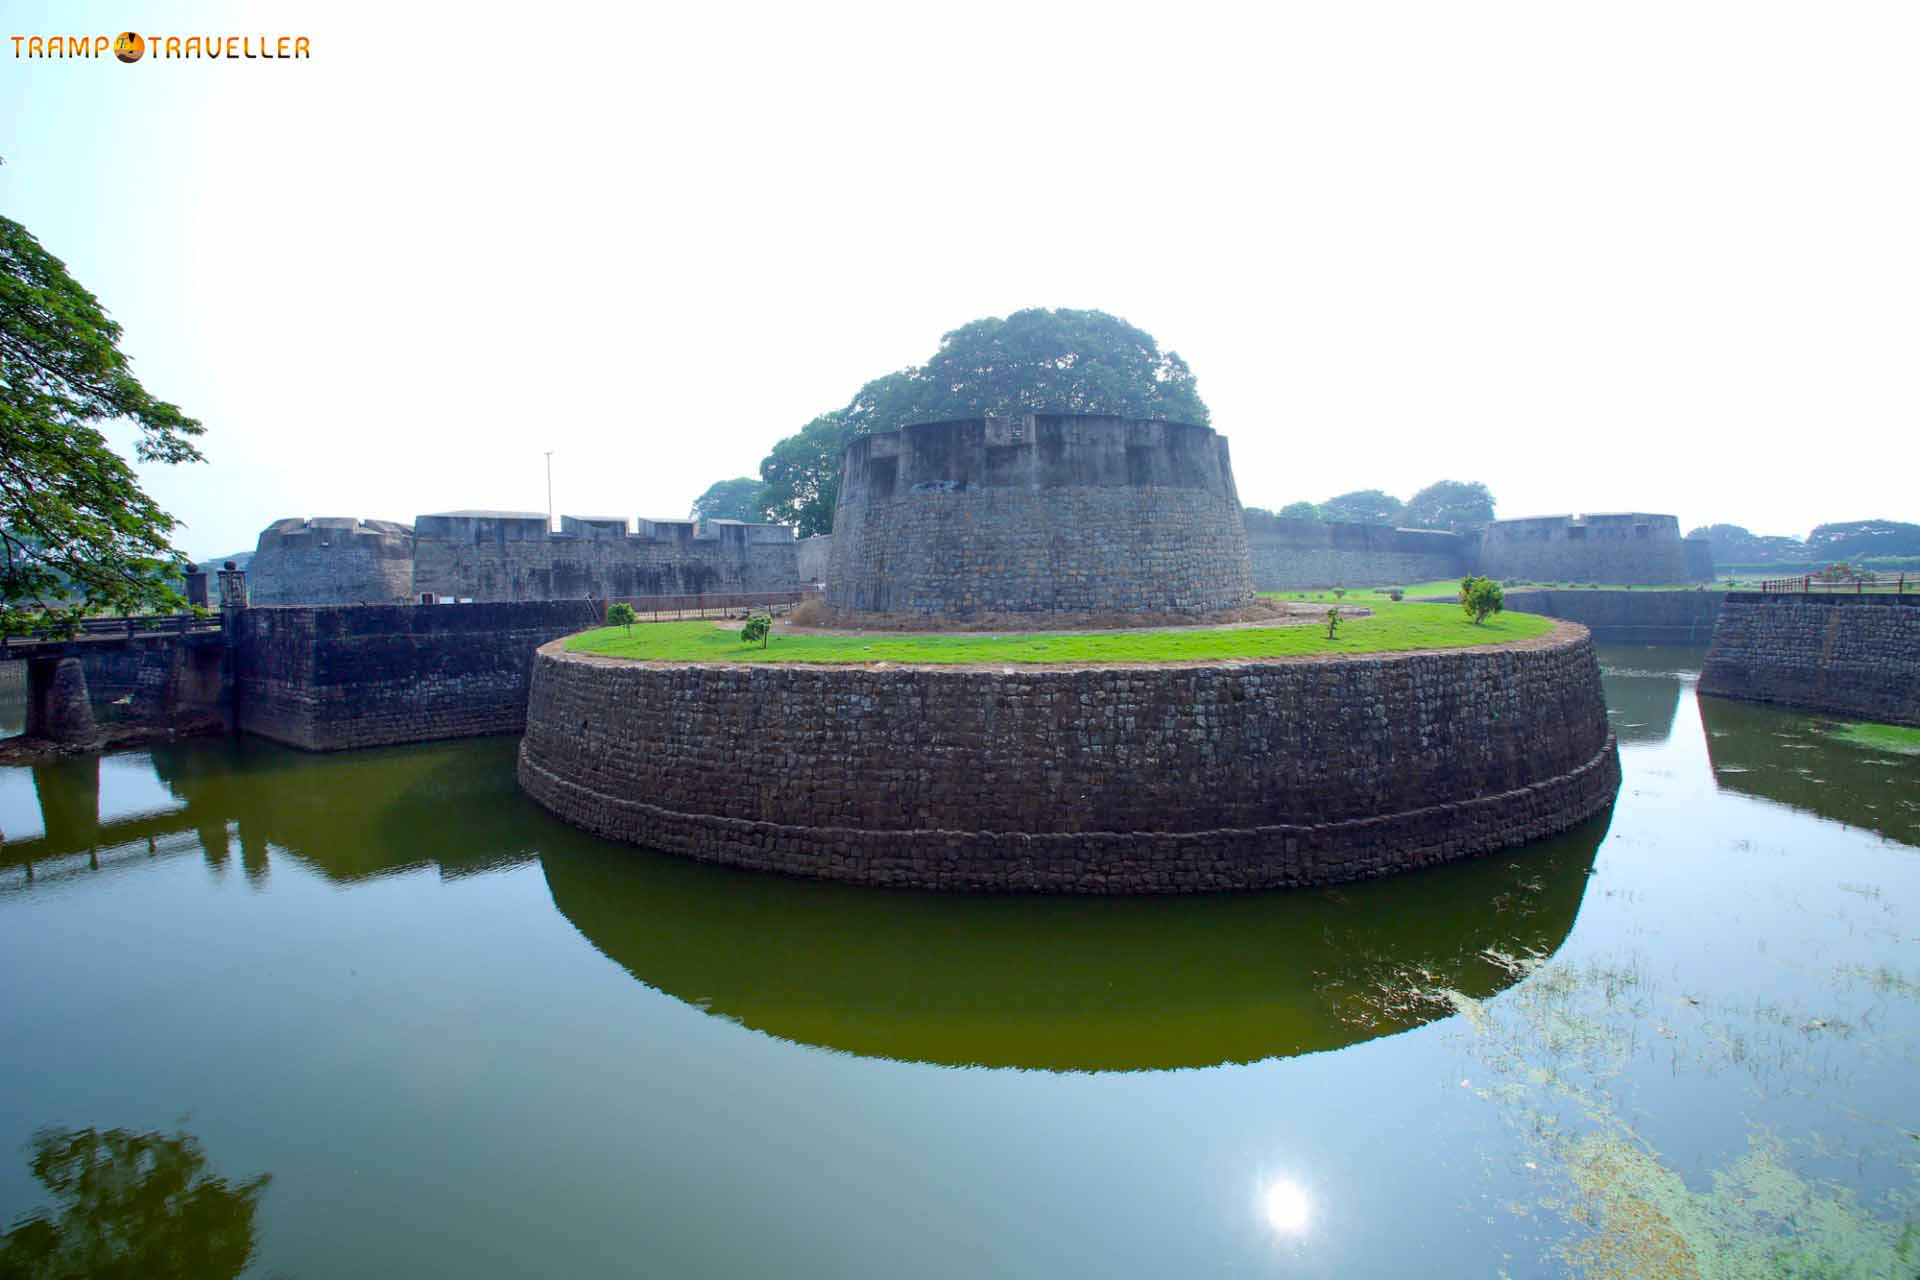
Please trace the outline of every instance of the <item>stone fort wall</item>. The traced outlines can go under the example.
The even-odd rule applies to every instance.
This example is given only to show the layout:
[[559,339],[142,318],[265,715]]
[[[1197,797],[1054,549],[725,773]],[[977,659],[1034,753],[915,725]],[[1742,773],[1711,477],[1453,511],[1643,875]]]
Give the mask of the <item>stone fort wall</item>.
[[238,729],[297,747],[323,751],[516,732],[524,725],[531,667],[536,650],[549,640],[600,624],[600,611],[583,600],[458,605],[250,608],[239,614],[240,630],[235,640],[234,719]]
[[1676,516],[1642,513],[1618,513],[1577,516],[1555,516],[1495,521],[1488,526],[1480,545],[1477,572],[1502,580],[1542,582],[1581,581],[1631,585],[1672,584],[1711,578],[1710,564],[1705,578],[1694,578],[1697,566],[1688,556]]
[[311,604],[394,604],[412,599],[413,529],[395,522],[336,517],[278,520],[261,533],[249,571],[251,600],[262,605]]
[[481,601],[632,598],[636,596],[783,590],[800,582],[792,528],[725,521],[639,519],[631,530],[624,518],[563,517],[560,533],[549,533],[546,516],[536,513],[459,512],[417,517],[415,524],[414,592]]
[[1382,525],[1283,518],[1260,513],[1248,513],[1245,520],[1254,581],[1259,591],[1336,586],[1361,587],[1404,585],[1460,577],[1471,570],[1478,550],[1473,540],[1450,532],[1397,529]]
[[791,528],[726,521],[638,520],[632,528],[624,518],[563,517],[561,532],[551,533],[545,514],[468,511],[419,516],[413,526],[349,518],[279,520],[262,533],[249,575],[252,600],[261,606],[409,603],[429,593],[442,598],[480,602],[786,590],[802,581]]
[[550,643],[537,656],[519,772],[524,788],[555,814],[594,833],[708,861],[852,882],[945,889],[1106,893],[1183,892],[1335,883],[1463,858],[1551,835],[1606,809],[1619,782],[1592,643],[1583,629],[1567,624],[1528,646],[1318,660],[1066,669],[843,668],[643,664],[587,659]]
[[1238,606],[1252,597],[1246,538],[1226,441],[1204,426],[1092,416],[1031,414],[913,425],[856,439],[845,451],[826,589],[827,603],[840,608],[961,616],[990,612],[1205,612]]
[[1726,595],[1699,682],[1699,692],[1750,701],[1775,703],[1877,722],[1920,726],[1920,595],[1773,594],[1734,592]]

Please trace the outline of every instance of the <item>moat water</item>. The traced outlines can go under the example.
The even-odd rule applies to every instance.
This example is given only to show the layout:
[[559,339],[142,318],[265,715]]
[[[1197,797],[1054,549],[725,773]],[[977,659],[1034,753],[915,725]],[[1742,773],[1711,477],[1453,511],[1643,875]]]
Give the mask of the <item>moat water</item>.
[[1819,718],[1695,696],[1699,650],[1603,649],[1626,780],[1612,814],[1558,840],[1458,867],[1312,893],[1095,901],[915,895],[753,876],[600,843],[548,818],[516,790],[510,739],[314,757],[247,740],[209,741],[0,774],[0,1232],[0,1274],[66,1274],[55,1264],[129,1228],[144,1248],[199,1254],[198,1274],[268,1276],[1915,1275],[1920,1206],[1920,760],[1834,742]]

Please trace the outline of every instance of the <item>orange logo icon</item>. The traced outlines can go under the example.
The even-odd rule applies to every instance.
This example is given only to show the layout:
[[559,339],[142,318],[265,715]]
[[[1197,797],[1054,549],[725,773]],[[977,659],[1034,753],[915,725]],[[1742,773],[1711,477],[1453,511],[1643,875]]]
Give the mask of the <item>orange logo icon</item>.
[[144,55],[146,42],[142,36],[135,32],[127,31],[119,34],[114,41],[114,55],[124,63],[133,63],[139,61]]

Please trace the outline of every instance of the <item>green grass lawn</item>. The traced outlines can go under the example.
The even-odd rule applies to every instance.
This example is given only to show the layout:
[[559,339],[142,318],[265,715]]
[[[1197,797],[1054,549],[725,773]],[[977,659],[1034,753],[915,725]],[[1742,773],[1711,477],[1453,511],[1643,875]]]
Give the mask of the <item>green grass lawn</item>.
[[[1662,586],[1615,584],[1551,584],[1502,582],[1505,591],[1555,590],[1668,591],[1694,590],[1703,584],[1677,584]],[[1401,589],[1410,600],[1425,597],[1457,597],[1460,584],[1458,578],[1405,585]],[[1334,597],[1330,589],[1290,589],[1259,592],[1262,597],[1279,600],[1333,601]],[[1374,601],[1387,599],[1386,588],[1348,588],[1341,602],[1371,605]],[[1706,584],[1708,590],[1726,590],[1724,583]]]
[[1553,627],[1553,619],[1518,613],[1499,614],[1483,626],[1474,626],[1456,606],[1387,603],[1367,601],[1375,616],[1343,619],[1335,639],[1328,640],[1324,625],[1047,635],[837,636],[775,635],[766,648],[742,643],[738,633],[703,621],[637,624],[632,629],[605,627],[568,637],[568,651],[614,657],[664,661],[769,662],[828,664],[889,663],[936,664],[1159,662],[1280,657],[1333,653],[1346,654],[1446,648],[1515,641],[1543,635]]
[[1920,754],[1920,728],[1905,727],[1872,723],[1847,723],[1832,726],[1828,731],[1829,736],[1854,745],[1902,754]]

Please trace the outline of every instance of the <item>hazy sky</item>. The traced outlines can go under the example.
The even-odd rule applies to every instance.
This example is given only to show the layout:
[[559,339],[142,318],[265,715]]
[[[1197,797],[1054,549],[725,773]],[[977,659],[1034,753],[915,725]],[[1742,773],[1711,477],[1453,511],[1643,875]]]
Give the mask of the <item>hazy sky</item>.
[[711,480],[755,472],[768,447],[878,374],[922,360],[960,323],[1033,305],[1106,309],[1144,328],[1188,360],[1232,450],[1243,500],[1269,506],[1376,485],[1402,496],[1439,477],[1485,480],[1505,515],[1634,508],[1800,536],[1821,519],[1920,518],[1920,75],[1920,8],[1910,4],[1101,4],[480,6],[92,4],[4,4],[4,35],[119,31],[310,35],[311,62],[26,61],[0,43],[0,211],[22,222],[110,307],[145,385],[205,420],[207,465],[142,472],[197,556],[250,548],[266,523],[289,514],[411,518],[454,507],[544,508],[548,448],[560,512],[678,516]]

